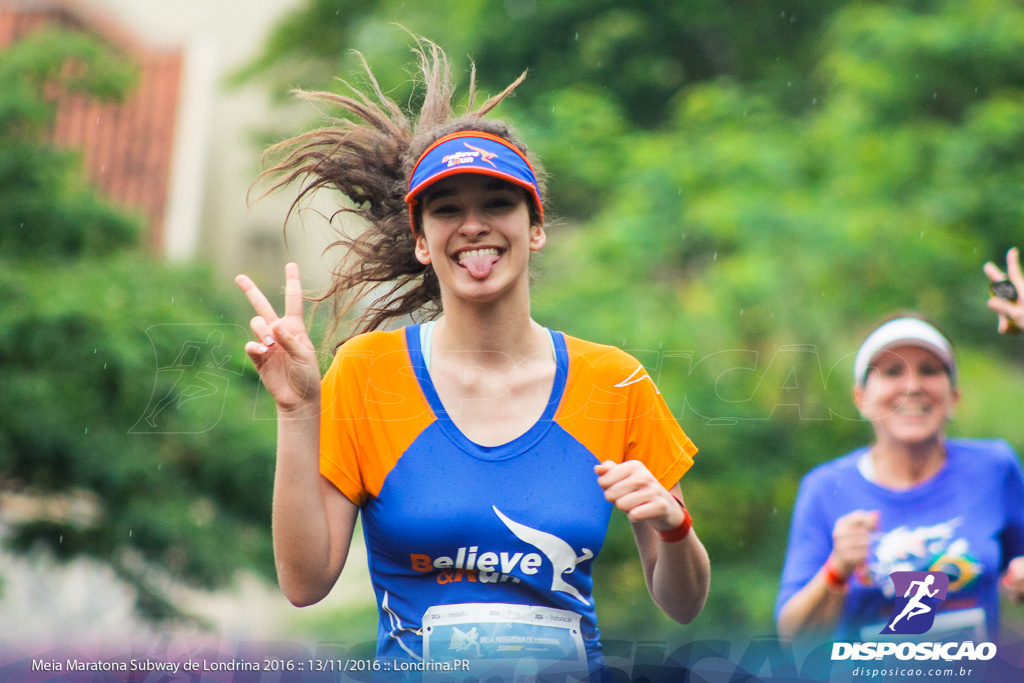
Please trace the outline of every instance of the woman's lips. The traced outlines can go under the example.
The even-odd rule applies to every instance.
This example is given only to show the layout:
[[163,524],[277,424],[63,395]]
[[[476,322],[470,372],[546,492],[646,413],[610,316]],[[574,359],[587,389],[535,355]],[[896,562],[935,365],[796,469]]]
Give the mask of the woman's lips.
[[458,264],[467,269],[474,279],[485,279],[491,272],[495,263],[501,258],[501,252],[496,248],[490,247],[475,249],[469,249],[458,252],[456,256]]

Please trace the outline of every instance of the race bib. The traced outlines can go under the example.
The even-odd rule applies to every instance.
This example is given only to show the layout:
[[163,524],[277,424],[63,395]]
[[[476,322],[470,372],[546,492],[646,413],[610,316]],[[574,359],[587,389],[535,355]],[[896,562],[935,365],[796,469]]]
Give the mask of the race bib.
[[430,607],[423,616],[423,655],[425,661],[484,660],[496,663],[526,660],[535,660],[545,671],[576,670],[586,667],[587,658],[580,629],[580,614],[545,607],[498,603],[465,603]]

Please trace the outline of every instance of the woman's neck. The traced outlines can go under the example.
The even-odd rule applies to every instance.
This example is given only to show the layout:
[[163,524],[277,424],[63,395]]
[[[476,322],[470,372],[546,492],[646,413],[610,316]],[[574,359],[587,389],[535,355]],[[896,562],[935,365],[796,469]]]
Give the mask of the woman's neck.
[[542,327],[530,318],[529,298],[525,297],[522,301],[506,299],[492,305],[460,301],[444,303],[444,314],[435,329],[434,352],[458,351],[465,360],[485,366],[499,357],[518,362],[537,353],[549,353],[549,343]]
[[932,440],[916,444],[906,444],[880,441],[873,446],[869,454],[872,461],[875,483],[888,488],[899,490],[912,488],[934,477],[941,469],[945,463],[947,456],[943,437],[939,436]]

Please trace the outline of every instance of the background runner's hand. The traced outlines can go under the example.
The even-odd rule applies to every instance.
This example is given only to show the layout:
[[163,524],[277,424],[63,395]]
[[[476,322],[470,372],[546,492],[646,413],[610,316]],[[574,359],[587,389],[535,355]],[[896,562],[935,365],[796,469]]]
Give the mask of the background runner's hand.
[[278,317],[269,301],[248,276],[238,275],[236,281],[258,314],[250,321],[251,328],[259,341],[246,343],[245,349],[259,373],[264,384],[281,410],[288,411],[319,402],[320,392],[320,374],[314,347],[309,337],[302,317],[303,299],[298,267],[294,262],[286,265],[285,315]]
[[984,272],[992,282],[996,282],[1009,279],[1017,289],[1019,297],[1016,303],[993,297],[988,300],[988,307],[999,314],[998,330],[1002,335],[1013,331],[1010,321],[1014,323],[1017,329],[1024,329],[1024,273],[1021,268],[1019,252],[1018,248],[1011,248],[1007,253],[1007,271],[1005,274],[995,263],[989,262],[984,265]]
[[1002,584],[1006,588],[1008,597],[1013,601],[1019,603],[1024,602],[1024,555],[1013,559],[1009,564],[1006,572],[1003,577]]
[[682,509],[672,496],[640,461],[630,460],[617,464],[611,461],[605,461],[595,466],[595,472],[598,476],[598,483],[604,491],[605,498],[619,509],[626,513],[631,523],[648,522],[657,530],[666,531],[676,528],[683,522],[684,516]]
[[832,561],[836,569],[845,576],[849,576],[862,567],[866,566],[870,543],[871,533],[877,529],[879,515],[877,511],[856,510],[841,517],[836,521],[833,532],[833,550],[831,556]]

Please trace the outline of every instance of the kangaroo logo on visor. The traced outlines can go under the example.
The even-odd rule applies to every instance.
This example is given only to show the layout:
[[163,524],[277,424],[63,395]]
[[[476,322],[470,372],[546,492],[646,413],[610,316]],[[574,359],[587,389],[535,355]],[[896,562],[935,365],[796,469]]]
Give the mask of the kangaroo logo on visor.
[[481,161],[482,161],[494,167],[496,167],[492,160],[493,159],[497,158],[497,154],[466,143],[463,144],[472,151],[479,153]]

